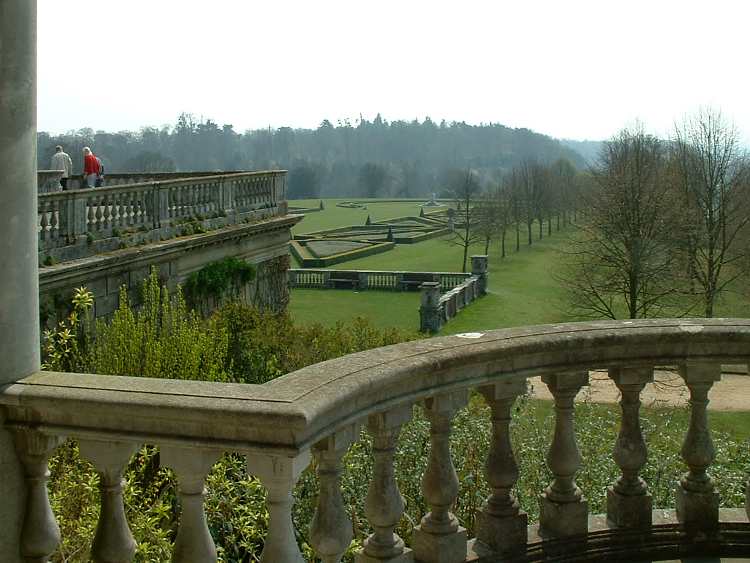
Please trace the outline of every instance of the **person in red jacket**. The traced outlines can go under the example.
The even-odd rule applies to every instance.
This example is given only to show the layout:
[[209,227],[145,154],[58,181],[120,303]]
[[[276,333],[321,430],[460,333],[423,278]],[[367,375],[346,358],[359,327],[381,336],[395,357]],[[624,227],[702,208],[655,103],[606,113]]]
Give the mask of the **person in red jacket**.
[[84,157],[84,171],[83,173],[86,187],[92,188],[95,187],[97,178],[99,174],[99,162],[89,147],[83,147]]

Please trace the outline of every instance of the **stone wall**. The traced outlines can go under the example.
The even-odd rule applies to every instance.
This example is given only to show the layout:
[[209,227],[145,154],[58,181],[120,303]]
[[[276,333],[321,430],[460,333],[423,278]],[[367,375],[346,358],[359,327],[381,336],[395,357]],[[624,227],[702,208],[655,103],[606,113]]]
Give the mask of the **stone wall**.
[[289,300],[286,272],[289,264],[288,244],[290,239],[290,228],[301,218],[296,216],[275,217],[256,224],[231,226],[215,231],[113,252],[40,268],[40,314],[43,327],[66,315],[75,288],[85,286],[94,294],[94,318],[108,317],[118,307],[120,288],[125,285],[131,303],[140,303],[140,286],[154,267],[161,281],[172,289],[185,282],[190,274],[211,263],[230,256],[241,259],[256,266],[257,275],[246,289],[247,301],[265,309],[284,310]]

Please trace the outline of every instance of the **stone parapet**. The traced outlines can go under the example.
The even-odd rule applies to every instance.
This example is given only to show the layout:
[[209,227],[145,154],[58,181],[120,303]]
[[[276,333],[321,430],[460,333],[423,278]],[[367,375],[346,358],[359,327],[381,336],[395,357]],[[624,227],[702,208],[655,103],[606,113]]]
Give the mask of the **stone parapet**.
[[[637,395],[655,365],[678,365],[692,390],[691,420],[682,454],[691,470],[679,485],[688,494],[713,495],[710,473],[704,393],[721,363],[750,363],[750,319],[658,319],[621,322],[607,321],[517,328],[415,341],[372,350],[310,366],[261,385],[249,385],[41,372],[6,386],[0,394],[6,427],[13,433],[29,487],[22,540],[37,559],[47,558],[60,539],[43,485],[47,458],[64,436],[76,438],[106,482],[96,550],[129,556],[133,549],[122,508],[120,474],[135,446],[146,443],[159,445],[164,463],[176,471],[182,515],[174,548],[177,559],[187,553],[201,553],[203,561],[213,558],[214,548],[203,510],[204,479],[221,452],[241,452],[248,456],[248,468],[268,489],[269,528],[261,561],[303,561],[291,520],[292,488],[314,454],[323,496],[317,504],[312,546],[323,561],[339,561],[351,537],[351,524],[340,493],[341,458],[358,435],[358,425],[366,422],[375,460],[365,511],[372,531],[356,556],[359,561],[433,561],[445,563],[510,560],[534,561],[563,560],[574,554],[577,561],[668,559],[690,554],[747,556],[750,551],[750,524],[745,509],[717,510],[678,500],[677,512],[654,511],[649,519],[620,517],[631,509],[617,502],[610,515],[588,516],[583,495],[604,495],[605,491],[580,491],[574,480],[580,461],[573,424],[574,396],[586,382],[589,368],[606,369],[624,390],[623,407],[624,425],[614,454],[623,475],[611,488],[625,497],[644,492],[638,472],[642,456],[630,461],[617,452],[641,444],[635,421]],[[512,492],[518,473],[508,429],[514,413],[513,402],[523,391],[526,378],[540,374],[555,396],[555,429],[548,459],[553,480],[545,492],[541,527],[525,528],[526,516]],[[454,414],[465,402],[468,389],[478,389],[492,408],[493,439],[485,471],[493,492],[480,511],[480,540],[466,540],[464,527],[451,511],[458,486],[448,441]],[[422,486],[430,512],[422,518],[415,538],[399,537],[396,531],[404,509],[394,472],[399,430],[412,414],[413,405],[421,403],[430,422],[430,455]]]

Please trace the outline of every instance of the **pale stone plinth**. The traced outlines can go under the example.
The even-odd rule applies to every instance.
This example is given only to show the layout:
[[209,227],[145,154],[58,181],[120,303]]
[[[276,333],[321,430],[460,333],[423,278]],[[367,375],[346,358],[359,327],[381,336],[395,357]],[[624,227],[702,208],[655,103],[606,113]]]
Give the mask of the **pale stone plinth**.
[[718,527],[719,517],[719,495],[717,491],[705,492],[694,492],[685,490],[680,484],[676,489],[676,513],[678,521],[684,526],[691,528],[698,528],[702,530],[713,530]]
[[355,559],[355,563],[414,563],[415,560],[413,551],[408,548],[404,548],[403,552],[393,557],[384,559],[374,557],[361,552],[356,554]]
[[434,534],[423,530],[421,525],[413,529],[412,542],[414,552],[418,560],[425,563],[460,563],[464,561],[466,557],[467,543],[467,532],[465,528],[459,526],[456,532],[447,534]]
[[649,493],[638,495],[626,495],[616,492],[611,485],[607,491],[607,519],[608,525],[612,527],[632,529],[649,529],[652,525],[652,498]]
[[545,492],[540,499],[540,521],[543,526],[540,530],[540,535],[544,538],[558,538],[584,534],[588,533],[588,503],[582,496],[579,501],[573,502],[560,503],[549,500]]
[[526,549],[527,542],[528,518],[524,511],[514,515],[502,517],[494,516],[483,511],[478,512],[477,519],[477,539],[495,553],[501,555],[509,555],[522,552]]

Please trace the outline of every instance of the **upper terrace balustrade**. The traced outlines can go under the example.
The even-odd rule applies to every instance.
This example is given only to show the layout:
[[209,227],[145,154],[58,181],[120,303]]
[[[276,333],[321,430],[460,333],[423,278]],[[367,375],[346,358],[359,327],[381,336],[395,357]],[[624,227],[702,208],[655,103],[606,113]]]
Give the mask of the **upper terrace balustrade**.
[[[286,171],[261,171],[234,173],[190,173],[190,177],[181,177],[177,174],[120,175],[139,182],[88,189],[80,189],[38,194],[38,243],[40,255],[55,254],[58,261],[86,254],[86,245],[94,239],[118,238],[125,233],[139,233],[144,241],[158,240],[179,234],[178,224],[193,220],[215,220],[223,225],[235,223],[253,214],[272,215],[285,214]],[[93,253],[103,249],[93,248]]]
[[[536,561],[551,558],[599,561],[609,558],[629,561],[677,557],[685,553],[746,557],[750,552],[749,498],[745,509],[719,509],[719,498],[707,471],[715,458],[706,416],[707,392],[720,377],[721,363],[750,363],[750,319],[707,319],[574,323],[492,331],[473,337],[450,336],[401,344],[342,357],[308,367],[259,386],[41,372],[6,386],[0,395],[25,473],[28,491],[21,546],[28,561],[44,561],[61,539],[46,496],[46,460],[65,437],[75,437],[100,474],[103,500],[92,556],[94,561],[129,561],[136,550],[123,513],[121,475],[133,452],[144,442],[160,446],[162,464],[173,468],[178,478],[182,512],[174,549],[174,562],[215,562],[216,552],[202,510],[203,481],[222,451],[245,453],[248,470],[268,488],[269,528],[261,561],[268,563],[302,562],[291,521],[292,491],[300,473],[314,456],[321,491],[310,537],[319,558],[326,563],[339,562],[353,535],[340,492],[342,458],[364,424],[373,438],[374,474],[367,493],[366,514],[374,531],[357,557],[358,562],[386,561],[391,562]],[[691,393],[691,416],[681,453],[689,470],[675,486],[675,512],[653,511],[647,485],[638,475],[648,453],[639,425],[639,395],[657,365],[677,365]],[[526,378],[541,375],[555,399],[556,423],[547,461],[554,479],[540,495],[540,523],[532,528],[511,492],[519,475],[508,431],[515,399],[526,391]],[[587,382],[590,369],[606,369],[622,393],[622,425],[613,456],[623,474],[608,490],[580,490],[574,479],[582,462],[573,425],[574,397]],[[469,389],[479,390],[491,408],[493,436],[487,463],[487,479],[493,490],[477,517],[477,538],[470,540],[450,509],[457,496],[458,482],[448,446],[453,416],[466,402]],[[394,532],[405,508],[394,477],[394,449],[402,425],[410,418],[414,404],[424,408],[431,424],[430,455],[422,490],[431,510],[415,529],[409,550]],[[585,496],[607,495],[607,515],[589,517]]]

